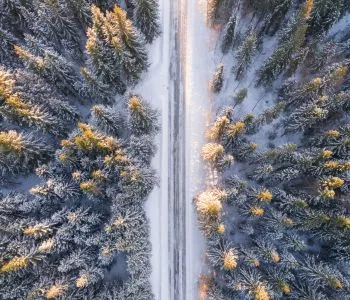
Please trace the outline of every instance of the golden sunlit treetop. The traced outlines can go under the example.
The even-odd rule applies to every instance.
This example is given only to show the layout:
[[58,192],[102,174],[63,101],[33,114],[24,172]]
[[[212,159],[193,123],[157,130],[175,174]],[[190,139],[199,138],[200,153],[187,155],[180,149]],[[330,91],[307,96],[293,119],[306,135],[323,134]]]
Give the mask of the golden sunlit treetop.
[[197,198],[196,204],[197,208],[197,211],[205,215],[210,216],[218,216],[222,210],[222,206],[221,201],[225,200],[227,196],[226,192],[222,190],[216,189],[210,189],[206,191],[201,193]]
[[222,145],[215,143],[209,143],[203,146],[201,154],[204,161],[212,162],[212,163],[217,161],[222,155],[224,152],[224,148]]

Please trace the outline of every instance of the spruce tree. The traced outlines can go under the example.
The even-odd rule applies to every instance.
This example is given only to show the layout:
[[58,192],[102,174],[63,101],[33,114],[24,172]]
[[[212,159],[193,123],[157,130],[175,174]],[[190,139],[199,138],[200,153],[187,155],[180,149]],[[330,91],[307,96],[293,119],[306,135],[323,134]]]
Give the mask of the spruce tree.
[[[269,1],[270,5],[265,6],[262,11],[265,11],[266,15],[265,19],[265,23],[263,27],[264,32],[270,35],[274,35],[281,25],[286,15],[292,4],[292,0],[279,0],[277,1]],[[261,11],[261,8],[260,10],[257,11]]]
[[250,34],[249,34],[247,38],[243,43],[239,50],[238,51],[237,55],[236,80],[240,80],[243,77],[246,70],[251,62],[253,56],[256,50],[257,46],[257,37],[255,33],[254,32]]
[[308,26],[308,21],[311,15],[314,5],[312,0],[307,0],[300,8],[293,21],[289,26],[287,30],[282,37],[278,47],[258,72],[258,76],[257,85],[271,85],[274,80],[279,75],[289,66],[293,65],[294,70],[300,62],[298,60],[292,61],[293,56],[300,52],[304,43]]
[[345,3],[347,1],[341,0],[332,1],[328,0],[315,0],[313,12],[312,12],[311,16],[309,32],[310,34],[315,35],[321,34],[327,31],[333,24],[335,22],[341,17]]
[[233,13],[230,18],[226,25],[224,30],[222,42],[221,47],[223,53],[226,54],[229,50],[229,49],[233,47],[235,36],[235,31],[237,20],[235,13]]
[[29,100],[24,98],[19,94],[14,91],[14,82],[10,74],[4,71],[0,70],[0,113],[2,117],[9,121],[19,125],[24,124],[31,127],[35,127],[54,134],[61,134],[64,129],[64,123],[48,112],[43,106],[34,104]]
[[53,46],[57,52],[65,51],[72,54],[77,57],[81,56],[81,50],[79,36],[80,31],[75,21],[72,9],[68,9],[66,1],[33,1],[33,9],[26,12],[25,18],[29,25],[30,30],[34,32],[35,36],[41,40],[46,44]]
[[224,73],[223,75],[224,69],[224,65],[222,64],[220,64],[217,68],[215,72],[211,81],[211,89],[213,93],[219,93],[221,90],[223,86],[224,77],[223,79]]
[[136,81],[140,78],[140,73],[148,68],[148,61],[147,52],[145,47],[145,43],[141,35],[133,25],[131,21],[127,18],[126,13],[119,6],[115,6],[113,12],[106,13],[106,18],[117,22],[119,29],[119,35],[125,47],[124,60],[123,68],[127,75],[128,80],[132,82]]
[[158,113],[150,107],[148,103],[144,101],[139,95],[134,95],[129,98],[128,104],[128,110],[130,115],[129,119],[130,129],[131,127],[131,132],[137,136],[140,135],[145,135],[155,134],[158,130],[159,126],[157,122],[157,117]]
[[133,21],[136,27],[144,34],[146,41],[150,43],[160,34],[159,15],[159,9],[158,0],[133,0],[134,9],[133,10]]
[[0,26],[0,46],[1,44],[0,51],[0,63],[6,67],[10,67],[18,65],[18,64],[13,47],[13,45],[17,43],[17,39],[9,32],[7,30],[3,29]]
[[119,93],[124,93],[126,87],[122,77],[123,46],[120,39],[119,34],[114,34],[118,29],[112,27],[112,23],[107,22],[105,15],[101,12],[99,8],[93,5],[91,8],[92,16],[92,27],[88,28],[87,35],[88,39],[86,45],[86,49],[89,56],[88,59],[88,65],[91,69],[93,75],[95,75],[106,85]]
[[12,130],[13,131],[1,131],[0,135],[1,177],[1,181],[8,180],[8,176],[15,175],[19,173],[26,173],[30,172],[39,165],[39,163],[47,162],[53,153],[52,148],[43,141],[37,138],[35,138],[33,133],[26,134],[17,132]]
[[40,76],[44,79],[49,83],[57,86],[57,87],[62,93],[70,95],[79,96],[79,92],[76,88],[82,80],[80,76],[75,72],[75,66],[64,57],[53,51],[47,50],[43,50],[43,56],[38,56],[34,55],[25,49],[18,46],[14,46],[15,51],[17,55],[24,63],[28,68]]
[[103,14],[97,6],[92,6],[93,22],[92,27],[87,30],[88,40],[86,46],[87,51],[89,55],[89,66],[92,70],[92,73],[102,80],[102,82],[108,85],[119,93],[124,93],[126,88],[126,84],[132,84],[137,82],[142,71],[146,70],[148,66],[147,55],[144,42],[139,32],[133,26],[130,20],[128,20],[126,14],[119,6],[115,6],[114,10]]

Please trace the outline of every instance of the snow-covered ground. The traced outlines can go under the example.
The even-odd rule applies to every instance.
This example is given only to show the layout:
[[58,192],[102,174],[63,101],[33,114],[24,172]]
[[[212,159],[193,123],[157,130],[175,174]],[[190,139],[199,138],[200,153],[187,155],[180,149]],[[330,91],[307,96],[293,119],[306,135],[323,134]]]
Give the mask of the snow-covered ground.
[[[170,293],[177,293],[181,299],[197,299],[197,280],[204,265],[203,258],[204,241],[197,227],[195,214],[192,200],[194,196],[202,187],[205,177],[205,173],[200,160],[200,151],[205,140],[205,131],[210,119],[211,96],[208,90],[208,83],[216,64],[213,57],[217,36],[216,32],[207,28],[206,23],[206,0],[179,0],[171,3],[167,0],[161,0],[160,7],[162,34],[150,48],[151,66],[141,83],[136,87],[136,91],[145,97],[155,107],[160,110],[161,133],[157,136],[158,151],[153,161],[153,166],[158,172],[160,179],[160,186],[155,188],[146,204],[147,213],[150,220],[152,251],[152,282],[154,295],[156,300],[167,300],[175,297]],[[178,262],[172,248],[175,246],[171,233],[174,228],[170,228],[172,211],[168,211],[173,205],[169,196],[173,174],[170,174],[170,167],[175,158],[170,143],[172,141],[174,116],[172,91],[176,75],[181,81],[178,87],[182,105],[179,116],[180,122],[184,121],[185,127],[181,130],[176,140],[184,144],[185,158],[179,168],[178,175],[185,174],[180,185],[186,187],[186,191],[179,191],[184,197],[184,201],[180,201],[180,211],[185,213],[184,217],[178,219],[185,224],[180,225],[181,242],[185,248],[180,254]],[[180,67],[176,71],[182,74],[173,74],[174,70],[173,66],[176,59],[180,61]],[[173,290],[174,281],[180,282],[178,289],[184,289],[180,292]],[[179,31],[175,32],[174,20],[178,20]],[[178,34],[178,48],[176,49],[176,34]],[[186,226],[181,231],[181,225]],[[171,276],[178,277],[171,280]]]
[[186,300],[198,299],[197,285],[200,273],[204,265],[204,240],[199,231],[196,220],[192,198],[201,190],[206,181],[206,172],[201,161],[200,156],[201,149],[205,141],[205,131],[211,119],[211,109],[212,101],[208,86],[211,76],[215,69],[216,65],[214,58],[215,47],[218,37],[217,32],[207,27],[207,0],[192,0],[190,1],[183,1],[183,11],[186,15],[185,30],[185,36],[180,37],[184,43],[182,56],[183,64],[183,78],[186,113],[186,184],[187,188],[186,195],[186,222],[187,226],[186,237],[187,250],[186,255]]
[[170,75],[169,76],[170,54],[170,3],[166,0],[160,1],[160,15],[162,34],[151,46],[149,51],[150,55],[151,65],[145,77],[135,89],[139,93],[152,104],[152,106],[158,109],[160,113],[161,132],[156,139],[158,150],[152,164],[157,171],[160,181],[159,186],[154,189],[146,203],[146,209],[148,217],[150,221],[150,231],[152,247],[152,255],[151,259],[152,265],[152,276],[151,280],[153,288],[153,292],[156,300],[169,299],[168,260],[168,168],[169,115],[168,117],[169,109],[168,94]]
[[[146,209],[150,220],[152,251],[152,283],[155,300],[184,299],[198,299],[197,285],[200,274],[205,268],[204,256],[205,242],[198,229],[192,198],[209,183],[207,171],[200,160],[200,152],[205,140],[205,131],[218,113],[224,106],[233,104],[233,97],[240,88],[248,88],[248,97],[234,112],[235,118],[241,118],[248,113],[258,114],[273,106],[276,95],[275,91],[255,87],[256,72],[277,47],[278,37],[264,38],[261,51],[256,53],[246,75],[239,83],[230,72],[236,63],[235,51],[222,56],[219,45],[219,30],[211,29],[207,27],[207,0],[160,0],[160,10],[162,29],[162,34],[150,48],[151,66],[141,83],[135,89],[160,111],[161,133],[157,136],[158,151],[153,161],[153,167],[157,170],[160,180],[160,185],[154,189],[146,205]],[[184,165],[178,166],[177,176],[185,175],[177,185],[185,188],[183,202],[178,199],[179,212],[185,212],[185,218],[179,218],[185,227],[178,230],[183,239],[180,244],[186,245],[182,254],[182,247],[176,245],[174,230],[174,204],[169,191],[173,190],[175,156],[172,144],[174,140],[185,144],[183,150],[184,160],[177,158]],[[215,96],[209,91],[208,84],[219,62],[225,65],[225,84],[220,94]],[[263,128],[258,134],[251,137],[261,150],[267,147],[269,131],[272,124]],[[174,138],[174,100],[181,102],[179,120],[180,124],[179,136]],[[250,22],[255,21],[251,16],[241,17],[238,11],[238,30],[244,36]],[[180,99],[174,99],[174,76],[180,79],[179,89]],[[342,19],[344,24],[349,24],[349,14]],[[179,69],[173,67],[178,58],[180,62]],[[285,138],[279,137],[279,144],[286,143]],[[178,288],[184,291],[175,291],[174,282],[177,282]],[[177,192],[179,199],[183,191]],[[182,74],[174,74],[174,70]]]

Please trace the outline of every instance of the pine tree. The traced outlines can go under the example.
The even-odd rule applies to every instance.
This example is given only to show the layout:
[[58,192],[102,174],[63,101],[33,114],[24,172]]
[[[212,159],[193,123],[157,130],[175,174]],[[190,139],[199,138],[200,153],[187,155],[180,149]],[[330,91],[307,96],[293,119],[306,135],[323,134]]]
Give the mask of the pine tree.
[[257,44],[257,37],[255,33],[254,32],[250,34],[249,34],[247,38],[243,43],[243,44],[238,51],[237,58],[238,64],[236,68],[236,80],[238,80],[242,79],[247,68],[251,62],[252,57],[254,54],[256,50]]
[[[286,15],[292,4],[292,0],[279,0],[277,1],[269,1],[271,5],[268,5],[263,8],[263,10],[267,14],[265,19],[266,19],[263,29],[265,33],[272,35],[278,30],[282,23]],[[257,11],[261,11],[261,8],[260,10]]]
[[122,58],[123,60],[122,51],[123,51],[121,41],[119,35],[113,36],[112,25],[108,23],[104,15],[96,6],[92,6],[91,10],[92,12],[92,27],[88,29],[87,33],[88,39],[86,45],[86,49],[89,56],[89,60],[88,63],[94,74],[106,84],[115,90],[120,93],[124,93],[126,87],[122,79]]
[[234,98],[235,104],[233,107],[234,108],[238,105],[242,104],[243,102],[246,98],[248,94],[248,90],[247,88],[243,88],[239,90],[233,98]]
[[159,12],[158,1],[156,0],[133,0],[134,9],[133,12],[133,20],[135,25],[144,35],[147,42],[151,43],[160,33],[159,16],[158,17]]
[[226,271],[232,271],[237,268],[238,262],[238,251],[234,248],[229,245],[230,244],[223,245],[220,243],[216,243],[214,242],[209,245],[208,253],[207,251],[207,256],[210,262],[213,266]]
[[148,103],[144,101],[139,95],[134,95],[130,97],[128,104],[128,108],[130,116],[129,118],[129,122],[132,133],[136,135],[151,135],[157,133],[158,129],[157,117],[158,113],[150,107]]
[[86,29],[87,27],[90,23],[91,22],[90,7],[89,8],[90,1],[82,0],[66,0],[66,4],[68,9],[73,12],[75,18],[80,24],[82,28]]
[[28,51],[18,46],[14,47],[16,53],[20,59],[24,62],[27,67],[32,70],[47,81],[49,83],[57,86],[57,88],[65,94],[70,94],[75,96],[79,96],[79,92],[75,89],[77,85],[78,87],[81,80],[80,75],[75,72],[75,67],[69,61],[59,54],[49,50],[43,50],[43,56],[36,56],[32,54]]
[[0,63],[5,66],[8,67],[15,66],[18,64],[15,57],[15,53],[13,50],[13,45],[17,43],[18,42],[16,38],[9,32],[5,30],[0,27]]
[[[93,106],[91,125],[79,121],[77,128],[70,133],[73,126],[79,119],[85,120],[89,113],[78,104],[79,111],[72,104],[79,100],[87,105],[92,100],[98,102],[114,102],[115,92],[124,93],[126,86],[136,83],[142,73],[148,66],[145,44],[142,36],[127,18],[126,13],[116,6],[113,12],[102,13],[97,7],[93,7],[93,16],[88,9],[91,2],[98,2],[105,9],[113,9],[114,1],[66,0],[59,1],[21,0],[0,1],[0,43],[3,47],[0,51],[0,62],[9,69],[0,68],[0,117],[2,122],[0,133],[0,185],[6,187],[6,196],[0,195],[1,256],[0,261],[0,287],[2,299],[54,299],[58,298],[95,299],[120,299],[135,298],[143,300],[153,299],[150,282],[150,248],[148,222],[144,208],[144,203],[157,181],[155,173],[151,168],[151,160],[155,152],[154,137],[158,130],[157,113],[138,95],[136,106],[131,104],[128,111],[123,97],[114,107],[98,105]],[[89,25],[87,47],[87,65],[83,65],[82,46],[85,42],[84,33]],[[29,183],[30,190],[21,194],[14,192],[15,188],[26,189]],[[22,179],[19,175],[33,175],[33,180]],[[65,136],[54,155],[60,136]]]
[[222,64],[220,64],[217,68],[215,73],[214,73],[213,77],[211,81],[211,88],[212,92],[217,93],[219,93],[221,90],[223,86],[223,84],[224,78],[223,80],[224,65]]
[[1,160],[0,164],[2,181],[6,179],[6,177],[20,173],[27,173],[31,171],[39,165],[39,163],[47,162],[53,153],[52,148],[43,141],[37,138],[36,139],[32,133],[27,134],[19,133],[15,131],[0,131],[0,152]]
[[131,82],[138,80],[141,72],[146,70],[148,67],[148,61],[147,52],[145,48],[145,43],[139,32],[135,29],[131,21],[127,19],[126,13],[119,7],[115,5],[113,12],[107,13],[106,16],[107,20],[109,19],[118,23],[120,37],[125,47],[124,70],[127,74],[128,78]]
[[40,1],[33,1],[34,6],[32,10],[27,12],[26,19],[32,32],[34,32],[34,35],[45,43],[54,47],[57,52],[61,52],[64,46],[66,52],[80,58],[82,53],[81,45],[79,39],[80,31],[78,26],[74,17],[74,11],[68,8],[67,1],[48,1],[44,2]]
[[[291,14],[293,8],[289,11],[291,1],[244,1],[246,11],[241,16],[245,18],[244,14],[253,11],[253,16],[258,18],[257,28],[269,33],[274,31],[284,19],[292,19],[280,40],[278,48],[265,65],[272,75],[264,77],[263,83],[274,83],[279,90],[276,103],[256,116],[249,114],[243,117],[234,108],[234,103],[218,116],[208,132],[209,143],[202,148],[202,159],[209,169],[210,186],[195,197],[194,204],[197,211],[199,226],[208,240],[208,264],[210,272],[216,276],[210,277],[203,288],[209,299],[238,299],[242,298],[263,299],[347,299],[349,274],[343,264],[350,256],[348,233],[350,223],[348,210],[344,201],[350,192],[348,171],[350,167],[348,115],[350,98],[347,87],[348,67],[341,50],[313,69],[315,51],[324,45],[324,39],[314,39],[316,35],[309,27],[314,17],[313,2],[308,0],[299,9],[296,15]],[[231,155],[240,163],[229,169],[218,168],[227,155]],[[273,82],[281,74],[290,75],[300,66],[298,76],[290,80]],[[225,191],[225,198],[218,199],[210,192],[216,190]],[[237,256],[223,250],[225,245],[234,245]],[[241,103],[248,94],[244,89],[234,100]],[[334,49],[338,49],[339,40],[331,38]],[[267,134],[271,142],[265,143],[260,138]],[[281,144],[282,141],[295,142],[295,144]],[[238,176],[248,178],[247,182],[240,180]],[[272,20],[271,16],[276,13],[277,20]]]
[[311,16],[309,32],[310,34],[315,35],[321,34],[327,31],[333,24],[335,22],[339,19],[342,14],[344,6],[346,1],[342,0],[331,1],[327,0],[315,0],[314,9]]
[[[258,72],[258,78],[257,85],[270,85],[276,77],[284,71],[286,67],[292,63],[293,54],[295,55],[302,50],[302,47],[304,43],[308,26],[308,21],[312,12],[314,5],[312,0],[307,0],[302,6],[280,41],[279,46],[272,55]],[[293,66],[294,70],[299,63],[299,61],[294,61]]]
[[[114,94],[112,89],[110,89],[109,85],[105,83],[99,78],[89,70],[83,66],[80,71],[84,80],[75,84],[75,89],[79,90],[80,96],[86,96],[97,100],[99,100],[95,102],[111,103],[113,98]],[[125,87],[123,84],[123,90]]]
[[26,18],[27,11],[31,11],[33,8],[33,1],[18,1],[9,0],[5,1],[0,1],[0,21],[3,26],[7,26],[3,29],[10,30],[16,29],[14,30],[21,34],[28,28],[29,24]]
[[95,105],[92,110],[93,116],[93,121],[95,125],[103,130],[108,134],[111,134],[115,136],[121,136],[125,128],[125,122],[124,118],[122,114],[117,107],[107,107],[100,105]]
[[116,6],[112,12],[108,12],[104,15],[96,6],[92,6],[93,24],[91,28],[89,28],[87,33],[88,37],[86,48],[89,55],[89,65],[93,72],[104,83],[108,85],[119,93],[124,93],[126,88],[126,84],[135,82],[140,78],[140,73],[146,69],[148,65],[146,52],[144,43],[140,35],[127,18],[125,13],[120,7]]
[[35,127],[53,134],[62,134],[65,126],[64,122],[49,112],[41,105],[34,104],[29,100],[23,97],[15,91],[15,82],[10,73],[0,70],[0,114],[9,121],[18,124],[24,124],[31,127]]
[[233,13],[230,18],[225,27],[221,47],[223,53],[226,54],[229,50],[229,49],[233,47],[235,36],[235,32],[237,20],[236,15]]

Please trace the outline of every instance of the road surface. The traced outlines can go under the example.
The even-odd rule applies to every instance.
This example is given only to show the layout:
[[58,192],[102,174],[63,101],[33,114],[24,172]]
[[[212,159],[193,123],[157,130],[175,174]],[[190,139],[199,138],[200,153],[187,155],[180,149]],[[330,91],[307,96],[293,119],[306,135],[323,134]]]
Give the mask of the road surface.
[[208,83],[216,65],[212,59],[216,35],[206,27],[206,0],[160,0],[162,35],[151,48],[151,64],[148,76],[136,90],[161,111],[161,132],[157,140],[159,147],[158,152],[153,162],[153,167],[157,169],[160,179],[160,186],[152,192],[146,208],[150,221],[152,248],[152,282],[154,295],[156,300],[190,300],[198,299],[197,286],[197,281],[203,266],[203,255],[204,243],[196,224],[196,219],[192,200],[194,196],[203,186],[205,173],[200,160],[200,152],[205,136],[205,129],[208,123],[211,104]]

